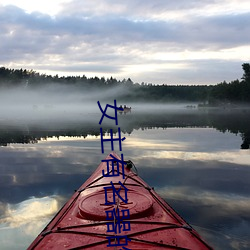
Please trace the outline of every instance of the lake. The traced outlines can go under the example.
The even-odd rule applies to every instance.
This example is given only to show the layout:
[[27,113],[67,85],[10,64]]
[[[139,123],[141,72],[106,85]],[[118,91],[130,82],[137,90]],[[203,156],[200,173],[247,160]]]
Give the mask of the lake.
[[139,175],[151,186],[189,223],[201,234],[208,243],[216,249],[250,249],[250,109],[201,109],[191,106],[179,105],[143,106],[134,104],[131,113],[125,113],[118,114],[118,126],[111,120],[104,118],[103,123],[99,125],[101,114],[97,106],[82,112],[75,110],[57,110],[53,107],[33,107],[12,116],[10,112],[5,112],[5,116],[0,118],[0,235],[1,249],[25,249],[73,193],[92,173],[111,150],[110,144],[105,143],[105,153],[101,153],[100,126],[104,129],[107,139],[110,127],[116,133],[119,126],[126,139],[122,144],[122,152],[115,143],[115,151],[119,154],[123,153],[125,160],[131,159],[138,170]]

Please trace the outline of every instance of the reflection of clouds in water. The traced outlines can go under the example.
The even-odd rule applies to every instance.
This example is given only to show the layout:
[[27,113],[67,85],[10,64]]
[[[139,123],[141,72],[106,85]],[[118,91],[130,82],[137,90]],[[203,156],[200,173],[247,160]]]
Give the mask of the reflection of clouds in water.
[[130,140],[125,143],[131,147],[139,147],[143,150],[163,150],[174,151],[178,149],[178,151],[203,152],[217,152],[223,150],[225,151],[235,149],[234,145],[239,145],[243,142],[240,136],[236,136],[228,132],[222,133],[212,128],[168,128],[166,129],[135,130],[131,135]]
[[152,149],[165,150],[163,149],[171,150],[175,149],[184,150],[185,148],[185,144],[181,144],[181,145],[175,142],[164,142],[160,143],[157,141],[153,141],[145,139],[140,139],[142,140],[137,140],[126,142],[126,147],[135,147],[135,148],[139,147],[142,149],[147,149],[147,150]]
[[5,211],[6,211],[7,204],[3,202],[0,202],[0,222],[1,220],[5,215]]
[[[243,217],[250,221],[247,216],[250,210],[248,178],[249,174],[248,167],[250,160],[248,151],[235,150],[235,142],[241,139],[228,133],[223,134],[211,129],[192,129],[144,130],[134,131],[123,143],[123,153],[126,159],[130,159],[135,163],[140,175],[148,184],[156,187],[156,191],[174,207],[179,201],[181,215],[192,223],[216,229],[218,220],[223,220],[222,225],[228,228],[220,231],[236,235],[250,227],[240,223]],[[110,151],[110,144],[104,154],[101,154],[100,138],[95,136],[87,139],[74,137],[68,138],[60,137],[60,141],[54,138],[31,145],[12,144],[7,148],[3,148],[0,153],[1,159],[0,165],[2,172],[0,186],[2,190],[0,195],[2,200],[15,203],[25,200],[30,196],[34,196],[57,194],[69,194],[90,176],[100,162]],[[0,243],[7,240],[11,241],[14,234],[19,243],[25,241],[27,233],[29,242],[25,245],[27,246],[42,229],[49,219],[43,222],[52,215],[39,214],[39,210],[45,212],[48,207],[39,203],[47,199],[34,200],[33,205],[24,202],[13,205],[0,204],[0,213],[5,215],[0,218],[3,226],[0,235]],[[48,196],[49,208],[54,209],[53,197]],[[18,247],[14,246],[8,249],[24,249],[23,245]],[[240,242],[231,240],[231,244],[235,246]],[[29,216],[22,216],[32,210]],[[211,142],[205,140],[212,136]],[[224,244],[221,238],[219,246]],[[9,211],[8,216],[2,212]],[[204,140],[200,140],[202,132]],[[232,249],[227,245],[224,249]],[[16,193],[17,189],[23,191]],[[38,217],[32,217],[32,213]],[[32,218],[33,224],[29,222]]]
[[25,249],[34,239],[38,235],[48,222],[59,209],[61,206],[61,197],[55,196],[49,196],[51,197],[35,198],[31,198],[15,205],[9,204],[4,205],[5,211],[4,209],[5,214],[0,219],[0,235],[1,249]]
[[[53,194],[65,195],[72,194],[72,191],[80,186],[90,175],[96,168],[103,158],[103,156],[100,152],[100,142],[87,142],[82,139],[81,141],[59,142],[61,141],[49,142],[44,142],[33,145],[29,144],[24,146],[19,144],[14,144],[0,152],[0,159],[1,176],[0,186],[1,190],[0,195],[0,200],[11,203],[18,203],[26,199],[31,196],[45,196]],[[20,190],[22,192],[15,192]],[[99,150],[96,150],[97,146]]]
[[125,152],[127,151],[131,155],[133,155],[133,159],[137,159],[139,160],[148,158],[149,161],[163,159],[168,160],[172,159],[181,160],[218,161],[245,165],[249,166],[250,158],[248,151],[239,150],[235,150],[234,144],[241,144],[241,137],[233,135],[229,133],[222,133],[210,128],[169,128],[165,130],[161,129],[147,131],[139,130],[133,132],[128,141],[125,141]]
[[[249,224],[250,216],[249,212],[250,210],[250,198],[244,196],[215,192],[203,191],[199,189],[195,190],[189,187],[165,187],[161,188],[157,188],[156,191],[163,198],[168,202],[190,223],[194,226],[197,230],[208,242],[212,242],[215,249],[250,249],[250,222]],[[207,228],[203,228],[205,224]]]
[[57,212],[59,208],[58,203],[56,197],[44,197],[42,198],[32,198],[30,199],[14,205],[10,204],[7,205],[5,211],[5,216],[0,219],[0,223],[12,228],[19,227],[25,224],[26,226],[25,232],[28,234],[33,234],[33,230],[30,230],[35,223],[33,222],[39,222],[43,218],[47,218],[47,217],[52,215],[56,212]]
[[249,152],[247,151],[237,150],[235,151],[230,151],[210,152],[188,152],[170,151],[166,151],[154,152],[153,151],[152,156],[156,158],[177,159],[189,160],[210,161],[219,161],[237,164],[245,165],[249,166],[250,158]]
[[201,206],[216,206],[221,208],[217,212],[216,216],[220,214],[220,215],[224,214],[226,215],[231,214],[237,215],[244,214],[248,215],[250,210],[250,198],[243,196],[232,194],[228,194],[216,192],[203,191],[199,189],[197,191],[191,188],[187,187],[163,187],[161,188],[157,188],[156,192],[162,197],[167,200],[169,198],[182,201],[189,203],[199,204]]
[[240,232],[244,234],[245,232],[249,232],[250,230],[250,225],[243,222],[245,225],[241,223],[230,228],[227,228],[226,232],[221,232],[201,227],[200,227],[196,225],[193,226],[199,233],[207,242],[213,242],[213,245],[214,249],[222,250],[227,249],[239,250],[246,249],[250,249],[250,240],[249,236],[247,237],[241,237],[237,236]]
[[[92,141],[89,143],[83,139],[75,142],[73,138],[72,141],[66,141],[40,142],[34,145],[27,145],[26,144],[24,148],[23,145],[15,144],[10,146],[8,151],[4,155],[0,164],[1,165],[9,166],[11,167],[5,168],[6,174],[11,175],[15,174],[19,172],[17,168],[20,164],[24,166],[22,173],[26,170],[28,175],[30,175],[30,173],[37,174],[53,173],[62,174],[87,173],[91,173],[92,169],[97,167],[103,157],[100,152],[100,142],[98,141],[92,143]],[[93,155],[96,155],[96,164],[97,165],[93,166]],[[18,181],[17,177],[12,180],[13,184]]]

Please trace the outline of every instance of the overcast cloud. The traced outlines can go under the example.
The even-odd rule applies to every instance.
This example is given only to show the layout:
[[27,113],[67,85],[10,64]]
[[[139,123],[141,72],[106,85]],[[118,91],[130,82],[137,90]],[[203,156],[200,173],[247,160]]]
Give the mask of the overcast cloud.
[[121,79],[130,77],[134,82],[151,82],[157,84],[214,84],[225,80],[229,81],[242,77],[241,63],[250,62],[250,0],[237,1],[233,0],[208,1],[186,0],[171,1],[167,0],[135,0],[119,1],[115,0],[55,1],[52,11],[49,7],[49,1],[34,4],[35,1],[0,0],[0,65],[5,67],[33,69],[41,73],[65,75],[77,75],[114,77]]

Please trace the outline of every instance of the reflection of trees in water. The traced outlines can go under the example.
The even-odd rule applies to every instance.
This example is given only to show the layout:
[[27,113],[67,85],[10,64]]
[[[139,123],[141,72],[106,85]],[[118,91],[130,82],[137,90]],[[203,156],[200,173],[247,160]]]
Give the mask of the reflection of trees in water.
[[0,146],[6,146],[9,144],[13,143],[28,144],[33,144],[38,142],[41,138],[37,138],[37,136],[24,133],[26,132],[24,131],[16,131],[10,130],[10,131],[5,128],[3,132],[1,128],[0,135]]
[[241,145],[241,149],[249,149],[250,143],[250,132],[249,132],[247,133],[246,133],[242,135],[243,143]]
[[190,127],[209,127],[214,128],[222,132],[228,132],[241,135],[243,141],[241,147],[243,149],[249,149],[250,141],[250,110],[223,110],[194,110],[190,111],[174,112],[169,111],[155,112],[133,112],[129,114],[119,116],[119,125],[115,126],[112,122],[105,121],[101,126],[97,123],[72,123],[65,124],[61,123],[51,123],[41,130],[41,126],[30,126],[26,125],[25,128],[19,127],[9,129],[9,126],[0,126],[0,146],[6,146],[12,143],[36,143],[40,140],[55,137],[65,136],[74,137],[86,137],[89,135],[100,136],[100,127],[103,127],[103,133],[109,133],[111,127],[116,134],[118,126],[121,127],[122,132],[126,134],[130,134],[134,131],[132,130],[157,128]]
[[237,113],[229,110],[230,111],[225,111],[224,113],[210,116],[211,121],[209,125],[217,129],[222,132],[226,132],[227,131],[231,133],[238,134],[242,137],[243,142],[241,146],[241,149],[249,149],[250,141],[250,110],[238,110]]

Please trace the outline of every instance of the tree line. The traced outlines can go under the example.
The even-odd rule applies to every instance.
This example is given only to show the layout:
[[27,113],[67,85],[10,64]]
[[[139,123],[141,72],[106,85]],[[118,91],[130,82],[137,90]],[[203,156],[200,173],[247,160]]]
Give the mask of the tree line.
[[201,102],[207,105],[215,106],[230,103],[250,103],[250,64],[247,63],[242,64],[243,74],[242,78],[228,82],[224,81],[215,85],[169,85],[165,84],[159,85],[154,85],[150,83],[134,83],[130,78],[121,80],[111,77],[106,79],[103,77],[91,77],[89,78],[84,75],[80,76],[64,76],[60,77],[57,75],[54,76],[45,74],[41,74],[33,70],[19,69],[11,69],[3,67],[0,67],[0,87],[12,87],[35,88],[46,86],[55,83],[79,88],[83,91],[86,91],[98,89],[99,91],[116,87],[122,87],[122,89],[127,91],[121,91],[118,99],[121,101],[127,100],[132,101],[146,101],[161,102],[182,101]]
[[249,63],[245,63],[241,65],[244,73],[241,79],[234,80],[229,83],[225,81],[214,86],[211,90],[211,92],[208,99],[210,104],[219,104],[223,102],[226,103],[250,103],[250,65]]
[[[139,129],[145,130],[155,128],[163,128],[161,129],[174,128],[207,127],[216,129],[221,132],[225,133],[226,131],[241,136],[242,140],[238,147],[244,149],[249,149],[250,143],[250,130],[249,126],[250,122],[250,110],[245,110],[237,111],[233,110],[217,112],[213,112],[213,110],[209,110],[206,112],[188,112],[185,110],[178,112],[170,112],[166,111],[156,112],[137,112],[134,116],[132,111],[131,115],[119,115],[119,123],[122,124],[121,132],[128,135]],[[14,143],[36,143],[42,139],[46,139],[54,137],[66,136],[71,137],[86,137],[90,135],[96,136],[100,135],[100,125],[95,121],[86,119],[84,122],[67,121],[66,127],[61,121],[48,120],[40,126],[38,123],[35,127],[33,123],[26,122],[25,126],[21,125],[9,123],[0,124],[0,146],[7,146]],[[104,132],[105,133],[109,133],[111,128],[116,135],[118,132],[118,128],[113,122],[101,124]]]

